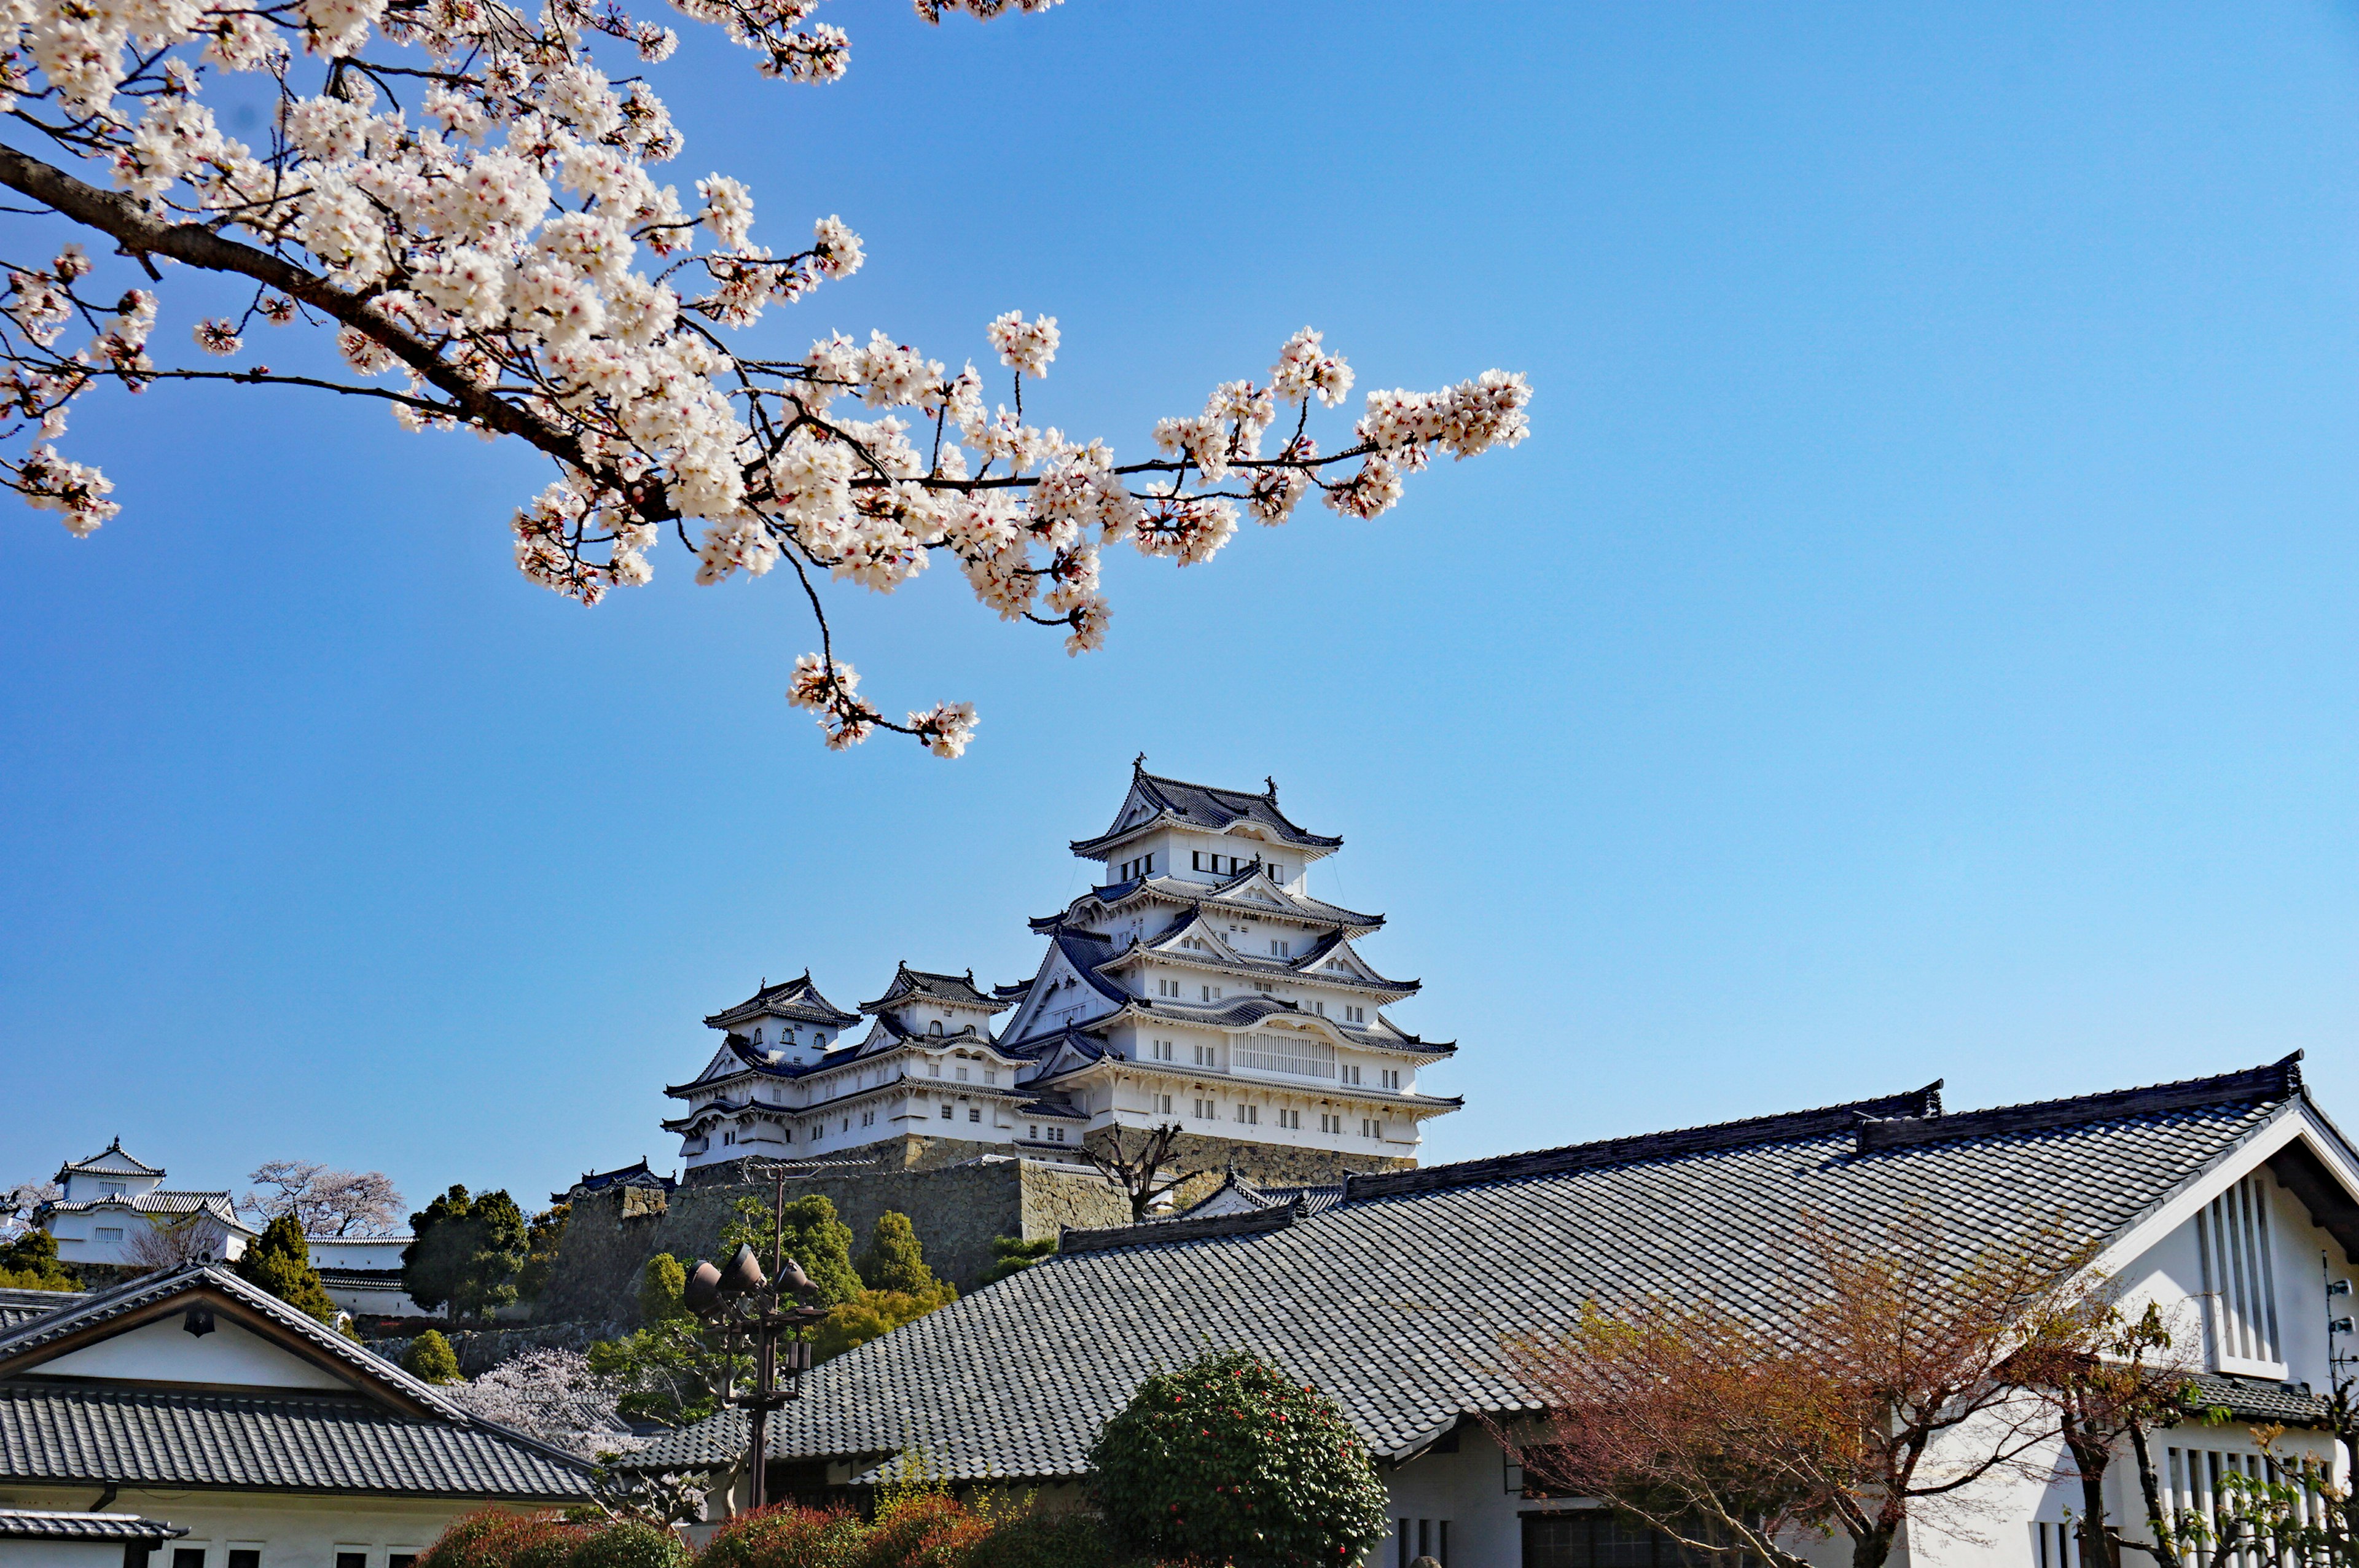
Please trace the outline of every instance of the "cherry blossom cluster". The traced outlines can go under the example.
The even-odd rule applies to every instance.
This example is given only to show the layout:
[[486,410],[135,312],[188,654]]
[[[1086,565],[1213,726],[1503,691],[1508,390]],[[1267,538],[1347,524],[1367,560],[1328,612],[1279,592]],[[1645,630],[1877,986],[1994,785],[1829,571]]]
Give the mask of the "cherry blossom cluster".
[[592,1372],[583,1353],[537,1346],[497,1365],[475,1379],[441,1390],[446,1398],[473,1415],[525,1433],[586,1460],[606,1454],[628,1453],[645,1445],[617,1411],[626,1388],[623,1379]]
[[[1371,393],[1348,440],[1323,453],[1307,421],[1349,396],[1353,372],[1308,327],[1281,344],[1266,379],[1222,383],[1199,414],[1158,422],[1153,456],[1118,464],[1111,447],[1027,421],[1024,381],[1046,377],[1061,343],[1055,318],[1006,311],[984,334],[1012,384],[1007,403],[986,402],[984,376],[878,334],[821,338],[799,359],[737,353],[728,336],[864,264],[859,235],[832,215],[784,254],[756,240],[754,194],[723,173],[693,179],[690,197],[652,171],[682,154],[683,139],[647,81],[607,74],[666,60],[677,35],[609,0],[19,0],[0,8],[0,105],[49,138],[55,164],[0,146],[0,183],[107,239],[128,276],[102,289],[81,246],[7,270],[0,321],[0,481],[84,535],[118,513],[106,476],[58,452],[71,401],[102,382],[137,391],[164,380],[297,384],[384,401],[405,427],[522,438],[552,460],[555,479],[513,518],[515,560],[527,579],[585,603],[647,580],[667,532],[693,554],[701,584],[789,568],[801,581],[821,636],[788,688],[839,750],[886,728],[955,758],[975,733],[973,708],[945,701],[894,722],[858,694],[856,672],[835,656],[817,578],[889,594],[942,555],[999,617],[1063,629],[1069,654],[1102,646],[1109,622],[1100,553],[1112,544],[1187,566],[1209,560],[1235,533],[1241,508],[1265,525],[1286,522],[1313,489],[1339,514],[1375,517],[1437,449],[1462,459],[1525,436],[1529,387],[1498,370],[1442,391]],[[843,33],[812,18],[818,0],[672,0],[758,55],[762,72],[800,81],[840,78],[849,57]],[[242,314],[191,321],[189,341],[224,366],[153,362],[162,265],[177,263],[247,279],[255,292]],[[310,376],[239,362],[255,328],[301,324],[329,334],[342,372]],[[267,134],[250,145],[222,131],[203,91],[222,72],[266,79],[277,100]],[[917,0],[924,18],[1048,9],[1046,0]]]

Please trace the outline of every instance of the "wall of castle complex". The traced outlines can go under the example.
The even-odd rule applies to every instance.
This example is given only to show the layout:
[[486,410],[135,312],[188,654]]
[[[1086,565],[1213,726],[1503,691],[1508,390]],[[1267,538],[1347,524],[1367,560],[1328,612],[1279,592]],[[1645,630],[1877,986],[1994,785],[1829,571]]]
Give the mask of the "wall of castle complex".
[[[1396,1158],[1183,1133],[1173,1148],[1177,1169],[1204,1171],[1209,1179],[1183,1186],[1179,1195],[1183,1206],[1210,1194],[1230,1165],[1257,1185],[1271,1186],[1336,1184],[1349,1173],[1415,1169],[1415,1158]],[[1112,1134],[1102,1129],[1086,1134],[1085,1143],[1101,1148]],[[1123,1134],[1125,1147],[1136,1148],[1139,1135],[1130,1130]]]
[[[965,1292],[995,1260],[990,1242],[998,1236],[1053,1237],[1061,1226],[1093,1227],[1128,1223],[1127,1202],[1096,1175],[1005,1157],[984,1163],[861,1171],[799,1177],[788,1182],[788,1199],[814,1193],[827,1196],[853,1234],[855,1256],[880,1215],[891,1210],[908,1215],[929,1265]],[[753,1195],[766,1206],[776,1192],[771,1182],[744,1182],[740,1166],[701,1168],[689,1184],[669,1194],[634,1188],[609,1189],[575,1201],[552,1276],[538,1314],[542,1320],[636,1321],[636,1292],[648,1258],[666,1251],[690,1266],[698,1257],[721,1259],[721,1230],[735,1217],[738,1199]],[[928,1158],[945,1158],[944,1141],[909,1140],[937,1145],[921,1152]],[[987,1146],[970,1145],[957,1157],[971,1161]]]
[[[788,1183],[788,1198],[813,1193],[827,1195],[862,1249],[881,1213],[908,1214],[930,1267],[966,1292],[996,1259],[990,1243],[999,1236],[1052,1237],[1063,1227],[1085,1228],[1130,1223],[1127,1199],[1095,1173],[1007,1155],[1004,1145],[913,1135],[865,1147],[876,1163],[797,1176]],[[636,1293],[647,1259],[666,1251],[690,1266],[700,1257],[721,1260],[721,1230],[735,1217],[737,1200],[753,1195],[767,1206],[776,1192],[770,1180],[747,1180],[748,1161],[733,1161],[695,1168],[671,1194],[645,1188],[613,1187],[575,1199],[552,1278],[536,1314],[540,1321],[636,1322]],[[1338,1184],[1346,1172],[1413,1168],[1416,1162],[1184,1133],[1174,1149],[1179,1169],[1203,1172],[1175,1195],[1181,1207],[1210,1195],[1231,1164],[1261,1185]],[[1113,1135],[1103,1129],[1086,1137],[1098,1145]],[[1135,1130],[1124,1140],[1136,1149]]]

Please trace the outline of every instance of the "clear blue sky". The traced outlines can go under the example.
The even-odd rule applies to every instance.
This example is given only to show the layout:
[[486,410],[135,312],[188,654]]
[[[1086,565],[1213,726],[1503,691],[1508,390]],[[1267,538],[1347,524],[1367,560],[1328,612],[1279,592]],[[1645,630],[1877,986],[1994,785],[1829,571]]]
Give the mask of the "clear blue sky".
[[1319,888],[1393,922],[1365,950],[1427,988],[1397,1018],[1463,1049],[1427,1084],[1469,1104],[1430,1131],[1435,1160],[1750,1115],[1947,1080],[1958,1107],[2221,1072],[2303,1049],[2328,1108],[2357,1123],[2354,780],[2359,729],[2359,19],[2348,5],[1756,5],[1071,1],[1049,15],[926,29],[898,3],[838,0],[855,64],[832,89],[761,82],[742,52],[696,38],[662,84],[689,138],[671,177],[746,176],[775,243],[838,211],[867,238],[868,268],[787,314],[774,341],[877,326],[957,363],[1003,308],[1057,314],[1065,346],[1032,411],[1137,453],[1150,427],[1316,322],[1371,385],[1429,386],[1504,364],[1538,388],[1530,441],[1420,477],[1388,517],[1248,530],[1209,568],[1114,561],[1112,646],[1082,661],[979,610],[943,569],[891,601],[838,594],[848,653],[886,702],[976,701],[981,739],[956,764],[886,738],[837,757],[779,694],[808,634],[784,580],[699,589],[670,546],[654,585],[586,611],[528,585],[508,565],[507,512],[544,481],[526,453],[399,432],[375,408],[165,388],[84,413],[72,449],[113,470],[125,515],[80,544],[45,514],[0,515],[0,1050],[7,1074],[0,1181],[38,1174],[115,1135],[182,1182],[223,1186],[281,1154],[391,1171],[415,1201],[453,1180],[537,1198],[586,1169],[673,1154],[659,1093],[712,1049],[699,1016],[808,965],[840,1004],[876,994],[897,957],[1008,981],[1038,961],[1025,925],[1083,885],[1064,842],[1104,826],[1136,751],[1180,776],[1250,784],[1273,773],[1300,821],[1349,840]]

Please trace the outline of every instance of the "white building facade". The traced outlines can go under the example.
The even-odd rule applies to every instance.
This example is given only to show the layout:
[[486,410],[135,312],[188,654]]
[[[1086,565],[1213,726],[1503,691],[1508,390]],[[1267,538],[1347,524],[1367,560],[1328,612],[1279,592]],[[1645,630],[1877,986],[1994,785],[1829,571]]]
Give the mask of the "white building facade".
[[1324,902],[1310,893],[1310,865],[1340,850],[1342,839],[1304,831],[1278,809],[1275,783],[1255,795],[1149,775],[1141,762],[1109,829],[1070,846],[1076,856],[1105,866],[1105,877],[1060,913],[1030,922],[1047,947],[1031,979],[984,991],[973,977],[899,968],[882,994],[848,1013],[821,996],[807,972],[705,1020],[725,1041],[696,1078],[665,1090],[687,1108],[667,1122],[690,1169],[750,1156],[801,1160],[855,1155],[900,1140],[1057,1157],[1092,1134],[1178,1124],[1187,1135],[1271,1169],[1311,1174],[1413,1165],[1425,1121],[1463,1103],[1421,1091],[1418,1074],[1456,1050],[1397,1027],[1382,1010],[1418,993],[1419,982],[1386,978],[1357,949],[1385,921]]
[[185,1227],[194,1261],[234,1261],[259,1233],[238,1217],[229,1191],[166,1190],[166,1170],[147,1165],[123,1151],[118,1138],[98,1154],[61,1166],[55,1178],[63,1188],[62,1196],[36,1209],[34,1222],[53,1236],[61,1262],[121,1270],[154,1267],[158,1261],[143,1249],[142,1237]]

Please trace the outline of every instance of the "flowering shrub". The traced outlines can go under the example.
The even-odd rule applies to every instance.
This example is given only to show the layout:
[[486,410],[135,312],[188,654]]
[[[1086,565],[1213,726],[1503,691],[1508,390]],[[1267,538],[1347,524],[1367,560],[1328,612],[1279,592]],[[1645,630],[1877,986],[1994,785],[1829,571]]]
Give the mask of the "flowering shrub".
[[784,1503],[738,1517],[717,1530],[697,1559],[699,1568],[847,1568],[867,1527],[857,1516],[842,1509],[819,1509]]
[[1101,1432],[1090,1454],[1097,1498],[1118,1541],[1140,1553],[1181,1561],[1294,1568],[1352,1564],[1386,1532],[1386,1498],[1364,1444],[1333,1401],[1248,1351],[1209,1354],[1180,1371],[1150,1378]]
[[[984,330],[1009,381],[1009,403],[993,404],[972,362],[957,370],[886,335],[822,337],[795,358],[740,355],[729,335],[863,265],[862,240],[833,215],[782,253],[755,239],[753,193],[718,171],[694,181],[691,199],[650,172],[684,150],[664,104],[639,71],[673,53],[673,29],[598,0],[9,0],[0,6],[0,101],[44,156],[0,146],[0,184],[103,242],[0,265],[0,481],[84,535],[117,514],[111,480],[59,450],[72,400],[101,383],[136,392],[163,380],[301,386],[383,402],[405,427],[517,438],[549,459],[555,480],[513,517],[515,559],[527,578],[585,603],[647,580],[667,530],[694,554],[702,583],[789,567],[815,614],[820,648],[799,660],[788,692],[840,749],[886,728],[957,756],[974,732],[972,708],[945,701],[896,723],[857,692],[858,675],[834,653],[815,576],[888,593],[943,555],[1000,617],[1062,628],[1070,653],[1099,647],[1108,625],[1098,556],[1110,544],[1192,565],[1217,553],[1245,515],[1278,524],[1314,490],[1341,515],[1375,517],[1437,451],[1462,459],[1524,438],[1528,389],[1521,376],[1493,371],[1439,392],[1374,391],[1338,449],[1323,452],[1308,416],[1349,395],[1354,373],[1308,327],[1281,344],[1265,379],[1222,383],[1199,414],[1159,421],[1152,457],[1120,464],[1106,443],[1027,422],[1024,382],[1046,377],[1061,342],[1055,318],[1006,311]],[[844,73],[848,39],[811,18],[818,0],[673,0],[685,16],[721,27],[774,77],[825,82]],[[250,284],[244,309],[189,328],[195,349],[243,363],[158,362],[165,261]],[[226,73],[259,78],[276,103],[257,146],[223,134],[204,94]],[[342,368],[288,374],[250,354],[255,326],[307,327],[332,344]],[[916,0],[921,16],[997,15],[1010,0]]]
[[591,1534],[586,1530],[545,1515],[517,1515],[486,1508],[455,1520],[419,1559],[416,1568],[566,1568],[574,1552]]

